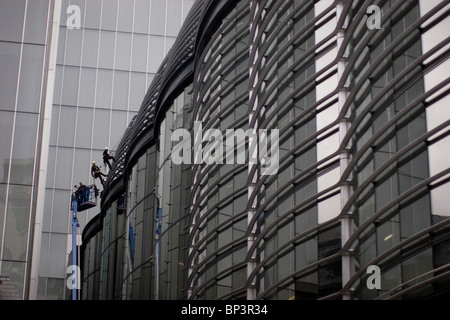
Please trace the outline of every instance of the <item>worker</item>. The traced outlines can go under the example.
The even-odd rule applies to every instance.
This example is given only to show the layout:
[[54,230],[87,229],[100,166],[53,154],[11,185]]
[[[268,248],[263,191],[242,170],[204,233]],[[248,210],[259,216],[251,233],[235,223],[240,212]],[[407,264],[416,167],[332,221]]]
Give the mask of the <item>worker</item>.
[[81,181],[77,190],[77,200],[81,203],[86,202],[87,200],[87,188]]
[[94,160],[92,163],[91,172],[91,174],[94,178],[95,180],[96,178],[100,179],[102,185],[104,186],[105,180],[101,177],[105,177],[108,175],[103,174],[100,169],[96,164]]
[[107,165],[111,171],[111,163],[109,161],[111,158],[114,162],[115,160],[115,158],[111,155],[109,150],[108,147],[105,147],[105,150],[103,152],[103,160],[105,167],[105,169]]

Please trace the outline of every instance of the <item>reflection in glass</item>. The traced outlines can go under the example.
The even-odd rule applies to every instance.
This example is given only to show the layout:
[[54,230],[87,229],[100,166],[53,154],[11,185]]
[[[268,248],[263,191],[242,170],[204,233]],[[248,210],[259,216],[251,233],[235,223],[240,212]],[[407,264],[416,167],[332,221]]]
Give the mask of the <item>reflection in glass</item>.
[[14,110],[16,95],[16,90],[17,84],[19,63],[20,51],[20,44],[14,43],[0,42],[0,74],[2,75],[0,78],[0,110]]
[[10,183],[23,184],[31,185],[33,178],[34,160],[36,143],[37,127],[37,114],[17,113],[16,116],[13,145],[13,150],[11,158],[11,172]]

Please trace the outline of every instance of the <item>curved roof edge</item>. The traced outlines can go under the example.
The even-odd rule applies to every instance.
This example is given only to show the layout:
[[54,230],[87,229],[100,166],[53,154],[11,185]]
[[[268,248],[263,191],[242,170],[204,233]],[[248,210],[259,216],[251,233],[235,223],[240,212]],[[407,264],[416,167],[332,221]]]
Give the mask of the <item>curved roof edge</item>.
[[231,0],[214,1],[204,0],[196,0],[186,18],[172,47],[162,62],[144,98],[138,113],[130,122],[117,148],[114,162],[106,181],[102,195],[101,208],[119,196],[125,188],[125,178],[133,165],[146,149],[154,143],[158,124],[164,111],[180,91],[192,80],[196,62],[196,54],[204,45],[217,27],[217,21],[221,20],[224,14],[235,2]]

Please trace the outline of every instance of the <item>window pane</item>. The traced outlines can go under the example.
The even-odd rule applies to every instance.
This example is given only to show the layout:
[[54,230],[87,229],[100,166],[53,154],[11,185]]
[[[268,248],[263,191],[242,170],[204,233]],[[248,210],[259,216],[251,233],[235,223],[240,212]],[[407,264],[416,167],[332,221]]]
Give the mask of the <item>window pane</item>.
[[114,59],[115,36],[115,33],[113,32],[106,31],[102,31],[100,35],[100,51],[99,56],[101,57],[98,63],[99,67],[103,68],[113,69]]
[[[53,207],[51,215],[51,230],[53,236],[56,233],[69,233],[69,219],[68,219],[70,207],[70,202],[69,204],[70,197],[68,196],[69,192],[65,190],[54,190]],[[71,186],[67,184],[66,189]],[[65,239],[61,239],[63,240],[65,247]],[[56,264],[56,261],[51,262]],[[73,184],[78,183],[79,182],[74,182]],[[54,274],[53,272],[48,274]]]
[[150,24],[150,32],[151,34],[160,35],[164,35],[165,20],[166,4],[166,0],[160,0],[158,1],[152,1],[151,9]]
[[27,263],[23,262],[7,261],[9,262],[3,262],[0,272],[1,274],[10,275],[10,283],[15,289],[19,296],[19,299],[23,299],[22,293],[24,286],[24,280],[25,270]]
[[111,128],[114,128],[114,130],[111,130],[111,136],[110,141],[113,143],[117,143],[119,142],[126,128],[127,124],[127,114],[126,112],[118,111],[113,111],[112,116]]
[[36,138],[37,132],[37,114],[16,113],[15,129],[13,151],[11,159],[11,172],[10,183],[25,184],[31,184],[32,182]]
[[34,43],[45,44],[45,35],[47,24],[47,17],[49,1],[47,0],[35,0],[33,1],[28,1],[27,6],[27,12],[25,29],[24,42]]
[[66,276],[65,272],[66,266],[65,256],[66,258],[67,236],[64,234],[60,234],[52,233],[50,240],[49,261],[48,265],[49,269],[48,273],[53,276],[64,278]]
[[114,77],[113,103],[112,106],[115,109],[127,110],[128,106],[128,101],[129,79],[129,72],[116,71]]
[[65,64],[72,65],[80,65],[81,54],[82,40],[82,34],[83,36],[82,30],[78,29],[67,29],[66,38],[65,60]]
[[118,32],[117,34],[116,57],[115,61],[116,63],[115,68],[118,69],[125,70],[129,70],[130,68],[131,52],[131,34],[129,33],[124,33]]
[[132,64],[132,71],[137,71],[146,72],[147,66],[147,57],[148,37],[147,35],[143,35],[135,34],[133,40],[133,48],[132,55],[133,53]]
[[77,117],[76,140],[76,148],[91,148],[92,130],[92,125],[93,109],[89,108],[79,108]]
[[[17,79],[19,66],[20,46],[19,44],[11,43],[0,42],[0,75],[1,73],[0,82],[0,109],[5,110],[14,110],[17,83]],[[4,5],[2,1],[0,6]],[[4,30],[1,26],[0,30]],[[0,21],[2,21],[1,17]]]
[[85,29],[84,32],[83,46],[82,61],[83,66],[93,67],[97,67],[98,46],[99,38],[99,31],[95,30]]
[[96,74],[96,70],[89,68],[82,68],[81,71],[80,88],[79,97],[79,101],[78,106],[84,106],[93,107],[95,104],[95,96]]
[[98,29],[100,24],[100,18],[99,20],[101,9],[101,1],[103,0],[88,0],[90,1],[86,1],[85,26],[85,28],[89,28]]
[[9,260],[26,261],[26,254],[28,235],[28,225],[30,209],[31,187],[27,186],[18,186],[10,185],[8,201],[7,215],[6,217],[3,259]]
[[97,88],[96,97],[96,107],[103,108],[111,108],[112,90],[112,70],[98,70]]
[[131,75],[130,98],[130,102],[129,109],[133,111],[138,111],[144,98],[146,91],[146,78],[145,74],[139,73],[132,73]]
[[149,23],[150,1],[144,0],[135,0],[135,9],[134,28],[134,32],[139,33],[148,33]]
[[22,111],[39,113],[40,101],[41,83],[43,60],[43,46],[25,44],[24,43],[20,75],[21,73],[19,88],[18,103],[17,110]]
[[0,3],[0,40],[11,41],[15,41],[20,42],[22,37],[23,23],[24,19],[25,5],[26,0],[2,0]]
[[118,31],[123,31],[130,32],[132,31],[133,15],[133,2],[128,0],[119,0],[119,5],[118,26]]
[[164,46],[164,39],[163,37],[155,36],[150,36],[150,47],[151,49],[149,53],[149,72],[153,73],[157,72],[163,58],[164,50],[163,52]]
[[[4,233],[3,232],[3,226],[5,214],[6,197],[6,193],[7,185],[3,184],[0,184],[0,232]],[[2,239],[0,236],[0,247],[2,247]]]
[[117,0],[108,0],[108,3],[103,5],[102,8],[102,18],[101,27],[102,29],[111,30],[116,30],[117,10],[118,5]]
[[74,170],[73,175],[74,179],[73,184],[79,184],[80,181],[87,185],[92,182],[90,174],[91,161],[90,163],[91,153],[89,149],[86,150],[78,149],[75,153]]
[[6,183],[8,178],[8,167],[10,155],[11,140],[12,136],[13,120],[13,112],[8,112],[0,111],[0,161],[0,183]]
[[176,1],[168,1],[167,4],[167,15],[168,13],[167,20],[167,35],[170,36],[174,36],[176,37],[181,26],[181,9],[182,5],[180,2]]
[[66,107],[62,106],[60,112],[60,118],[58,140],[58,146],[66,146],[71,147],[74,143],[73,139],[75,130],[76,108],[74,107]]
[[109,126],[110,110],[95,110],[94,121],[94,139],[93,148],[98,149],[104,149],[108,144],[109,130]]
[[61,104],[75,106],[77,103],[78,84],[79,78],[79,67],[71,67],[67,66],[64,68],[63,83],[63,91]]
[[72,173],[70,169],[73,165],[73,148],[68,148],[61,147],[57,149],[57,159],[55,176],[57,177],[55,180],[55,188],[67,189],[71,188],[71,179]]

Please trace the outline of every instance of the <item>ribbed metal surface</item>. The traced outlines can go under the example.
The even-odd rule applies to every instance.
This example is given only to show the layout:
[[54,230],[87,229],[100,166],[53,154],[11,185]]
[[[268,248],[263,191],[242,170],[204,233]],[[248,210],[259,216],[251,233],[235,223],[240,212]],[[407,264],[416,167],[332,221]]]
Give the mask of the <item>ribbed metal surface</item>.
[[168,82],[173,74],[176,74],[177,70],[183,67],[186,63],[191,61],[195,51],[195,42],[201,17],[208,4],[207,0],[197,0],[193,5],[184,23],[174,44],[161,64],[144,98],[137,116],[131,121],[122,139],[117,148],[115,156],[116,159],[105,183],[103,197],[106,197],[115,184],[120,183],[126,169],[130,148],[135,145],[142,139],[145,134],[149,134],[152,138],[155,122],[155,117],[159,107],[158,102],[164,86],[171,85]]
[[[161,106],[160,96],[172,85],[171,81],[187,64],[196,62],[192,81],[194,85],[193,119],[203,121],[203,130],[217,127],[232,112],[237,112],[225,127],[233,128],[244,123],[252,128],[276,128],[280,130],[280,168],[277,176],[258,176],[260,167],[206,165],[192,164],[191,211],[188,260],[184,262],[189,271],[186,288],[191,299],[217,298],[224,299],[244,298],[276,299],[280,293],[295,292],[296,281],[313,275],[318,278],[315,297],[324,299],[359,298],[368,294],[365,285],[367,265],[381,265],[388,272],[402,267],[405,262],[447,241],[450,219],[433,214],[427,200],[432,189],[449,180],[450,168],[434,174],[423,173],[420,167],[428,167],[427,148],[450,135],[448,120],[431,129],[426,128],[424,115],[430,105],[449,94],[450,77],[425,90],[422,79],[450,56],[450,36],[422,55],[420,48],[424,25],[433,20],[437,23],[448,16],[447,1],[443,1],[420,17],[417,1],[334,1],[316,14],[316,1],[236,1],[236,8],[227,14],[215,33],[200,50],[196,47],[201,25],[207,17],[210,1],[196,1],[172,49],[162,64],[146,95],[138,115],[130,124],[117,150],[115,163],[106,183],[104,196],[123,179],[132,153],[143,142],[154,138],[156,117]],[[434,266],[430,264],[429,269],[422,275],[395,279],[401,284],[389,288],[379,299],[395,299],[427,287],[433,281],[448,277],[450,264]],[[381,23],[387,28],[370,30],[366,28],[367,10],[373,4],[384,7]],[[408,230],[413,214],[407,208],[414,205],[424,211],[426,225],[413,232]],[[324,149],[321,143],[335,134],[339,141],[324,155],[318,156]],[[332,77],[338,77],[337,85],[319,95],[320,86]],[[326,35],[316,38],[318,29],[335,20],[337,25]],[[318,207],[333,197],[339,198],[339,206],[325,210]],[[338,178],[320,188],[320,179],[338,171]],[[399,229],[397,234],[381,235],[382,227]],[[334,112],[330,120],[318,127],[326,112]],[[239,278],[225,290],[220,281]],[[226,190],[224,185],[232,179],[241,181]],[[223,215],[224,203],[233,206],[230,213]],[[300,253],[311,248],[314,255],[304,258]],[[321,211],[334,211],[331,217],[320,217]],[[226,242],[220,237],[230,231],[232,235]],[[367,253],[373,246],[377,251],[372,256]],[[291,26],[301,20],[297,29]],[[328,60],[323,58],[336,51]],[[410,15],[418,17],[411,22]],[[350,229],[342,227],[347,222]]]

